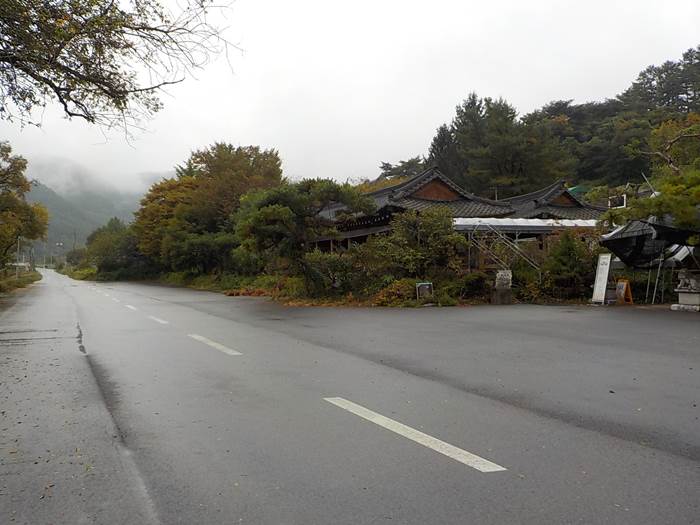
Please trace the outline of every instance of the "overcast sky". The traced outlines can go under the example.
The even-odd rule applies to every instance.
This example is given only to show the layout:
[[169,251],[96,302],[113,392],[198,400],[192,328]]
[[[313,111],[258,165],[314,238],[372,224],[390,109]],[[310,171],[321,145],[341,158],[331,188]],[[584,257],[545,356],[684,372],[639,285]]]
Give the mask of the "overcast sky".
[[100,130],[77,121],[66,121],[55,106],[44,111],[42,127],[20,129],[19,125],[0,122],[0,138],[10,139],[16,152],[24,155],[44,182],[59,184],[55,179],[75,171],[124,189],[141,190],[154,173],[166,173],[187,158],[191,150],[219,141],[279,149],[286,177],[329,177],[340,180],[376,177],[380,161],[392,162],[425,153],[436,128],[453,117],[454,107],[472,90],[482,96],[505,97],[522,115],[554,99],[572,99],[579,102],[608,99],[625,89],[645,66],[679,58],[684,50],[700,44],[700,4],[697,0],[557,1],[356,0],[352,2],[321,0],[237,0],[224,23],[230,26],[226,36],[245,51],[231,54],[231,67],[220,59],[162,97],[166,107],[129,143],[118,133],[105,138]]

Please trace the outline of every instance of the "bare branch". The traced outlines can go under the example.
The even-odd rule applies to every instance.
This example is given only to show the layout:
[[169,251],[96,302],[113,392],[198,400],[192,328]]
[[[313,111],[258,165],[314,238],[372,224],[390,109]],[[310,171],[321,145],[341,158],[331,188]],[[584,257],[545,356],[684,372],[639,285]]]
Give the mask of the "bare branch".
[[165,87],[181,82],[222,52],[228,57],[229,48],[239,49],[223,37],[222,29],[210,23],[209,11],[229,8],[212,4],[209,0],[187,0],[181,10],[175,14],[168,13],[159,0],[77,0],[70,2],[37,2],[33,0],[1,0],[0,5],[0,119],[31,123],[33,110],[44,106],[51,100],[58,102],[69,118],[79,118],[108,127],[131,127],[150,117],[162,107],[158,95]]

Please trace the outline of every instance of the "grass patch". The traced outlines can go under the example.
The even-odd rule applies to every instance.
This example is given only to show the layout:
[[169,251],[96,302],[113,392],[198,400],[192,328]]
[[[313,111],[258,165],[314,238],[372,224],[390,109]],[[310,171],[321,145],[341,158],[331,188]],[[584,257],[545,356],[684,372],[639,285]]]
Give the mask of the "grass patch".
[[22,288],[28,286],[28,285],[41,279],[42,277],[40,273],[35,271],[24,273],[16,277],[14,275],[0,279],[0,293],[5,293],[18,288]]
[[65,274],[70,277],[76,280],[97,280],[97,272],[95,268],[81,268],[83,269],[68,270]]

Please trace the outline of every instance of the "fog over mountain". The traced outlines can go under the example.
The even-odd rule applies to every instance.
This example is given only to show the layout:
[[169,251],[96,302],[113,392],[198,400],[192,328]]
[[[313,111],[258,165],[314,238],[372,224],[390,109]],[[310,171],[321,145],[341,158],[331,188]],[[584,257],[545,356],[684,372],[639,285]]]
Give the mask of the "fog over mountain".
[[113,176],[98,169],[91,169],[74,160],[58,156],[40,156],[31,159],[27,168],[27,176],[31,179],[36,180],[49,187],[59,194],[69,197],[73,194],[96,193],[105,193],[123,196],[128,199],[136,195],[141,195],[153,183],[165,177],[172,177],[175,170],[159,172],[148,172],[133,174],[125,174],[125,177]]
[[90,233],[107,222],[111,217],[116,217],[125,222],[131,222],[133,215],[144,192],[152,183],[163,178],[172,176],[174,172],[150,173],[142,173],[129,179],[132,181],[128,189],[124,188],[123,179],[112,180],[74,161],[59,157],[40,157],[28,164],[27,175],[33,182],[32,189],[28,196],[28,201],[44,203],[49,212],[49,226],[46,240],[34,242],[35,257],[41,258],[52,254],[57,255],[62,254],[74,247],[82,246]]

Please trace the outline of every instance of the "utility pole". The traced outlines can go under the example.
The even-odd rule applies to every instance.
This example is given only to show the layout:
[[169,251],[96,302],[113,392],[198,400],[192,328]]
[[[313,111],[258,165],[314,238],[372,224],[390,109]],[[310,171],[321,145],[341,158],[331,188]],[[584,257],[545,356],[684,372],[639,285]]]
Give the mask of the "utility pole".
[[16,267],[15,278],[19,278],[19,269],[20,249],[20,242],[21,238],[19,235],[17,238],[17,246],[16,263]]

